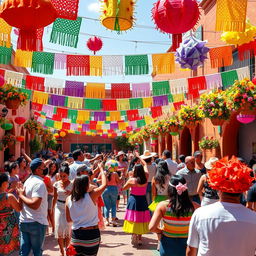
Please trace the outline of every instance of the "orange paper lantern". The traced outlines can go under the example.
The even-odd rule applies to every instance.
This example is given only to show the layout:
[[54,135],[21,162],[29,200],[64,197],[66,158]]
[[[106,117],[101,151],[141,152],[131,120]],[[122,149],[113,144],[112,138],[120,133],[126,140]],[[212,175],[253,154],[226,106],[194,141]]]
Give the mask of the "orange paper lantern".
[[67,135],[67,132],[63,130],[62,129],[59,133],[59,136],[63,138],[64,137]]
[[21,50],[36,51],[37,39],[37,30],[46,26],[54,22],[57,17],[57,12],[52,3],[51,0],[31,0],[27,1],[21,0],[6,0],[0,7],[0,14],[3,19],[11,26],[16,27],[20,29],[19,34],[19,39],[18,39],[21,43]]

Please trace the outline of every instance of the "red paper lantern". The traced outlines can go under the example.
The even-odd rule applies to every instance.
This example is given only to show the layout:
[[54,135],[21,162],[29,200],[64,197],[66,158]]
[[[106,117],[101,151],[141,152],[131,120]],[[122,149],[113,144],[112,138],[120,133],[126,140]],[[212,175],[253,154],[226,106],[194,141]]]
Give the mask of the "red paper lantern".
[[90,50],[94,52],[95,55],[96,51],[98,51],[102,49],[103,44],[102,40],[98,37],[94,36],[95,37],[91,37],[87,42],[87,46],[89,49]]
[[16,140],[19,142],[23,142],[25,140],[24,136],[16,136]]
[[54,22],[57,17],[57,12],[52,4],[51,0],[31,0],[27,1],[21,0],[6,0],[0,7],[0,15],[9,25],[20,29],[19,32],[19,39],[21,47],[20,49],[25,50],[32,51],[36,51],[37,47],[37,30],[46,26]]
[[25,123],[26,119],[23,117],[17,117],[14,119],[15,123],[18,123],[16,124],[21,125]]
[[174,51],[178,48],[182,40],[182,34],[188,31],[194,27],[198,21],[200,16],[199,8],[198,7],[198,3],[194,0],[158,0],[154,5],[152,12],[152,16],[155,23],[157,27],[161,32],[166,33],[173,34],[173,45],[171,50]]

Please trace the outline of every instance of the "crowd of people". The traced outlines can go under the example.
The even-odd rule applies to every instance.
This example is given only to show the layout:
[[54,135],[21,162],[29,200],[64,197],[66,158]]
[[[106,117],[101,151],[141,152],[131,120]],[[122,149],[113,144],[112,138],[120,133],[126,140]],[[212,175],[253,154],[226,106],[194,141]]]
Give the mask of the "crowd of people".
[[165,150],[160,157],[155,153],[147,150],[141,155],[136,151],[126,153],[122,151],[105,154],[92,155],[78,149],[71,153],[55,152],[50,151],[37,154],[32,160],[22,149],[21,156],[17,159],[10,155],[9,161],[4,163],[4,171],[0,173],[0,256],[10,255],[13,251],[19,251],[19,256],[29,256],[32,250],[34,256],[43,255],[43,247],[46,233],[55,237],[59,247],[60,255],[97,255],[101,242],[101,231],[107,226],[118,227],[118,215],[120,198],[126,206],[123,227],[124,232],[131,235],[131,246],[138,247],[143,244],[143,235],[153,231],[158,242],[157,249],[161,256],[227,256],[254,256],[256,249],[255,237],[256,233],[256,162],[250,161],[249,167],[242,158],[220,159],[213,157],[203,164],[202,152],[197,151],[191,156],[180,155],[177,162],[171,159],[171,151]]

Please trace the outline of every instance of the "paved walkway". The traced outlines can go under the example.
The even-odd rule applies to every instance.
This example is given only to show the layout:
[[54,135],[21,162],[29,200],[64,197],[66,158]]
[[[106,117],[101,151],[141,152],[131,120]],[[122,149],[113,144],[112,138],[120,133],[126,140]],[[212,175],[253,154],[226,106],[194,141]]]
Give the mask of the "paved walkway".
[[[120,210],[121,211],[117,213],[117,217],[121,220],[118,221],[120,225],[117,227],[108,227],[103,231],[101,232],[102,236],[102,242],[99,251],[98,256],[123,256],[121,255],[130,256],[134,255],[137,256],[157,256],[160,254],[156,251],[157,245],[156,234],[150,234],[143,236],[143,245],[136,248],[131,245],[131,235],[127,234],[122,231],[122,225],[123,221],[122,220],[124,216],[125,211],[125,207],[121,204]],[[44,256],[55,256],[60,255],[58,250],[57,241],[53,237],[47,236],[46,238]]]

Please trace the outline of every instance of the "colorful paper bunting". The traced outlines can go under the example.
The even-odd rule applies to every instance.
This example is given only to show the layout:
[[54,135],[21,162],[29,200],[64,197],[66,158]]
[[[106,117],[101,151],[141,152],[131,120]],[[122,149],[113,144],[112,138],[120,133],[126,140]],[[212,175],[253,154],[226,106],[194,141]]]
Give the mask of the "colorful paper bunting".
[[59,44],[65,46],[77,48],[77,47],[82,19],[83,18],[79,17],[75,20],[71,20],[63,19],[59,18],[55,20],[52,30],[50,38],[50,42],[52,43]]
[[66,1],[60,0],[51,0],[54,7],[57,11],[57,14],[59,18],[71,20],[76,20],[77,18],[78,8],[79,4],[79,0],[64,0]]
[[170,74],[174,72],[175,72],[175,64],[174,53],[165,53],[163,54],[152,54],[152,55],[153,75],[166,74]]
[[67,76],[86,76],[90,75],[90,57],[86,55],[67,55]]
[[224,47],[211,48],[209,52],[210,55],[211,65],[212,68],[217,68],[225,66],[228,66],[232,65],[233,61],[232,50],[232,46],[222,46]]
[[54,53],[44,52],[33,52],[32,63],[32,71],[34,72],[46,74],[53,74],[54,66]]
[[125,56],[125,74],[128,75],[138,75],[147,74],[149,73],[148,56],[149,55],[134,55],[132,56]]

